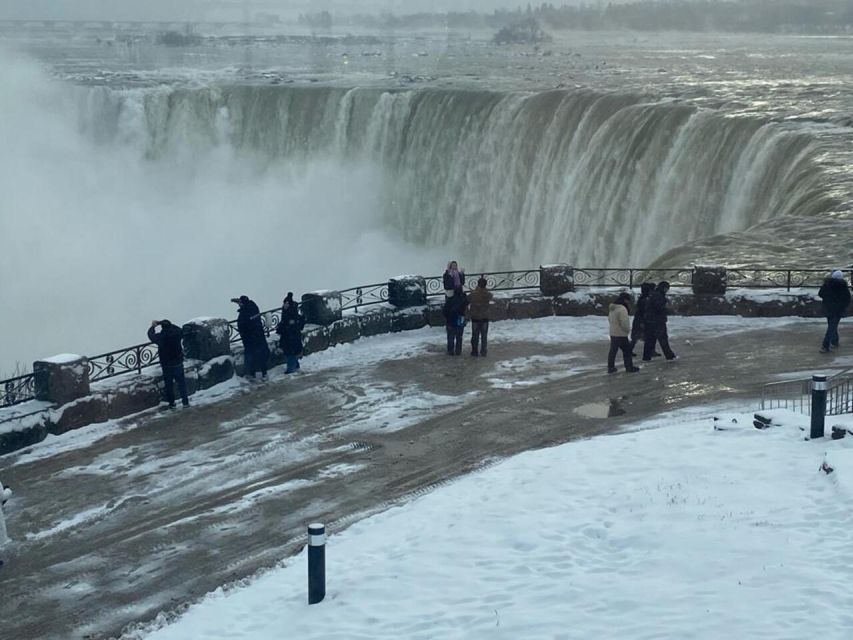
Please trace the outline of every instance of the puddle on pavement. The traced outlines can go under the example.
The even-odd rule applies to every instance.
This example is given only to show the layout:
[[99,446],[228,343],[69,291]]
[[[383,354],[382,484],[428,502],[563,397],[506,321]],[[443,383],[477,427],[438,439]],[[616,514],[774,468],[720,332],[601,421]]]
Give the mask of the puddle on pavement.
[[578,414],[585,417],[602,419],[612,417],[621,416],[626,414],[626,410],[622,408],[621,403],[619,399],[610,399],[609,401],[592,403],[588,403],[575,408],[573,411]]

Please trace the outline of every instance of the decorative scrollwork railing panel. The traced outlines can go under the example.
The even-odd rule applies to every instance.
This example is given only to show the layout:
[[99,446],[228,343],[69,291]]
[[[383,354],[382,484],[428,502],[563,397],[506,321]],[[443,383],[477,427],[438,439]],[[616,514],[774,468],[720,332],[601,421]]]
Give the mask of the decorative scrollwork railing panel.
[[3,381],[0,390],[0,407],[7,407],[31,400],[35,399],[35,378],[34,374],[28,374],[12,378]]
[[[488,289],[498,291],[538,288],[540,281],[540,270],[533,270],[496,272],[465,273],[465,289],[471,291],[477,287],[477,282],[481,276],[486,279]],[[425,278],[426,282],[427,296],[434,296],[444,293],[443,276],[434,276]]]
[[158,364],[158,347],[152,343],[147,343],[95,356],[89,359],[89,380],[93,382],[129,373],[139,373],[145,368]]
[[783,288],[787,290],[794,288],[815,288],[820,287],[827,275],[826,271],[818,270],[784,270],[744,269],[735,268],[727,270],[727,283],[729,287],[748,288]]
[[389,291],[388,282],[385,283],[366,285],[340,291],[342,302],[342,311],[350,310],[357,311],[359,307],[388,302],[389,298]]

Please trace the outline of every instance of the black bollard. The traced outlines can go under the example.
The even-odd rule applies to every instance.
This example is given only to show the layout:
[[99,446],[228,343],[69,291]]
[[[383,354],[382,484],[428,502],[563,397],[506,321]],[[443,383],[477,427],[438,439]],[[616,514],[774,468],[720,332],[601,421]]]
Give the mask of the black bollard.
[[326,590],[325,581],[325,526],[317,523],[308,525],[308,597],[309,605],[319,603],[324,599]]
[[811,421],[810,438],[824,438],[825,419],[827,392],[827,377],[824,375],[813,375],[812,381],[811,404]]

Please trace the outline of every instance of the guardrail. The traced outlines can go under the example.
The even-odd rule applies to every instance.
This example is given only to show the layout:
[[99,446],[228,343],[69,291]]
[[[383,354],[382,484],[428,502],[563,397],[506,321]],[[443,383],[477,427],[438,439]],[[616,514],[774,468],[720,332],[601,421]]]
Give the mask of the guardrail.
[[[666,280],[675,288],[692,286],[695,268],[660,269],[609,268],[573,268],[575,287],[615,287],[638,288],[645,282]],[[727,268],[727,283],[730,287],[753,288],[818,288],[826,276],[826,270],[807,269],[793,270]],[[157,346],[151,343],[143,343],[88,358],[91,382],[131,373],[140,373],[143,369],[157,364]],[[494,291],[505,291],[537,288],[540,284],[540,269],[491,272],[468,272],[465,287],[470,290],[476,287],[476,280],[482,275],[487,281],[487,286]],[[388,282],[341,289],[342,312],[357,312],[360,308],[387,303],[389,298]],[[0,409],[34,399],[35,394],[34,374],[28,374],[0,381]],[[276,331],[280,319],[280,307],[262,312],[261,318],[267,337]],[[443,278],[439,276],[426,277],[427,296],[432,297],[443,295]],[[230,341],[234,343],[240,340],[235,320],[230,322]],[[846,270],[848,278],[853,277],[853,270]]]
[[[790,410],[807,416],[811,416],[811,387],[812,377],[800,379],[776,382],[763,386],[760,404],[760,410],[765,410],[781,408]],[[853,413],[853,369],[848,369],[827,377],[827,395],[825,415],[832,416]]]

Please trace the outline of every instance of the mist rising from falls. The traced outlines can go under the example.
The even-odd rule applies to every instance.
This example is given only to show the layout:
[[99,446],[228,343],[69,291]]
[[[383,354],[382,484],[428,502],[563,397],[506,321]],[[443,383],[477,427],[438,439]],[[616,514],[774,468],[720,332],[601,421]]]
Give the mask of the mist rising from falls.
[[565,261],[584,266],[644,265],[675,247],[707,237],[744,230],[776,217],[809,216],[829,210],[835,203],[827,190],[815,139],[804,132],[754,118],[736,117],[632,94],[604,94],[587,91],[552,91],[533,94],[431,89],[405,91],[269,86],[243,86],[126,94],[90,90],[89,128],[94,135],[133,138],[149,158],[178,157],[224,146],[236,149],[247,162],[262,164],[284,160],[292,170],[316,158],[332,158],[349,166],[381,166],[384,178],[378,200],[385,222],[415,244],[454,251],[475,268],[524,268],[544,262]]
[[[147,133],[138,126],[146,116],[141,97],[128,92],[114,95],[50,81],[36,65],[9,56],[0,67],[0,292],[0,378],[12,373],[18,362],[28,368],[34,358],[69,352],[91,355],[142,342],[150,320],[168,318],[179,323],[198,316],[235,317],[236,308],[228,299],[247,293],[265,309],[278,306],[286,293],[375,282],[399,273],[439,271],[445,254],[409,245],[385,230],[381,217],[382,169],[365,163],[345,165],[323,157],[301,164],[295,177],[286,163],[268,158],[256,164],[230,145],[200,146],[171,136],[171,153],[146,153]],[[205,119],[176,109],[166,118],[176,127],[183,116],[190,131]],[[229,135],[226,121],[211,136]],[[214,113],[209,121],[219,127]]]

